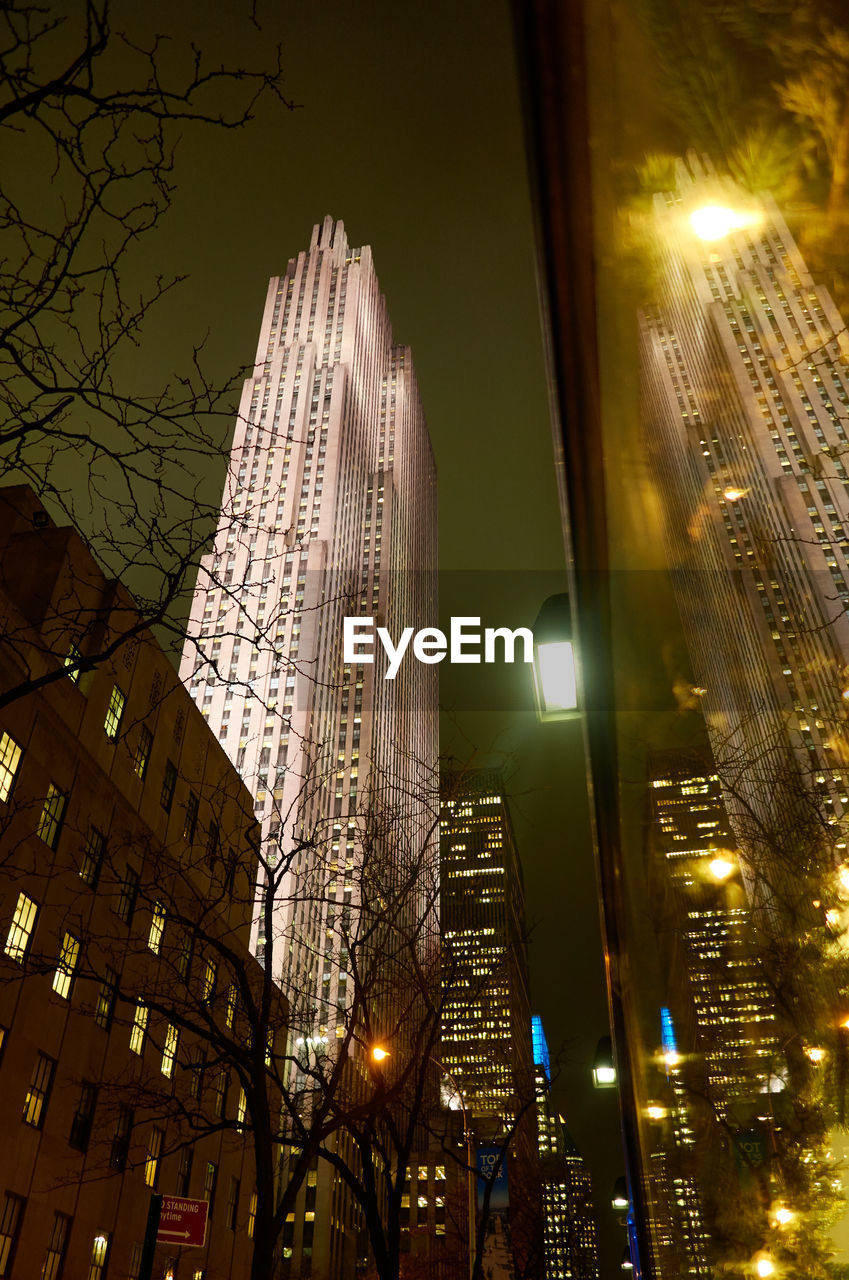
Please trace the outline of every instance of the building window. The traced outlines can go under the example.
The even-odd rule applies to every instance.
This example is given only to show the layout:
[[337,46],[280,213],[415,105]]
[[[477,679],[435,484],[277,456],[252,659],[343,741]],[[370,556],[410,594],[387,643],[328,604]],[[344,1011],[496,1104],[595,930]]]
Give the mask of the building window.
[[116,999],[119,975],[115,970],[107,966],[102,980],[95,1010],[95,1018],[97,1025],[104,1029],[108,1029],[111,1023]]
[[176,766],[170,759],[166,763],[161,794],[161,806],[168,813],[170,813],[173,801],[176,786],[177,776]]
[[183,836],[189,843],[193,842],[197,828],[199,804],[197,795],[193,792],[189,791],[187,796],[184,821]]
[[51,781],[43,806],[39,820],[36,833],[51,849],[55,849],[58,842],[67,801],[67,795],[60,791]]
[[74,684],[78,684],[81,674],[82,655],[77,645],[72,642],[69,647],[64,663],[69,680]]
[[0,1221],[0,1277],[11,1277],[14,1257],[26,1204],[25,1198],[6,1191]]
[[200,1101],[202,1091],[203,1079],[203,1075],[205,1067],[205,1056],[200,1048],[195,1048],[193,1052],[192,1060],[189,1067],[190,1074],[189,1087],[190,1096],[197,1101]]
[[139,874],[128,866],[125,870],[116,907],[116,913],[125,924],[130,925],[134,913],[139,884]]
[[213,960],[208,959],[205,964],[202,988],[202,999],[207,1002],[212,1000],[215,993],[217,966]]
[[213,866],[218,855],[220,842],[220,831],[217,823],[211,822],[209,828],[206,855],[209,866]]
[[164,1131],[157,1127],[151,1129],[144,1169],[144,1181],[147,1187],[155,1189],[158,1183],[159,1169],[162,1148],[164,1140]]
[[106,839],[104,835],[94,827],[90,827],[83,850],[79,873],[82,880],[94,890],[97,886],[105,852]]
[[12,922],[5,946],[5,953],[13,960],[22,963],[25,958],[29,941],[35,925],[38,909],[38,905],[24,893],[20,891]]
[[172,1078],[178,1047],[179,1033],[177,1027],[169,1024],[166,1030],[161,1066],[161,1074],[168,1078]]
[[53,1079],[55,1061],[43,1053],[38,1053],[30,1084],[25,1099],[22,1117],[24,1122],[36,1128],[41,1128],[46,1110]]
[[84,1083],[81,1088],[71,1127],[69,1139],[69,1145],[75,1149],[83,1152],[87,1150],[89,1142],[97,1098],[97,1092],[96,1087],[90,1084]]
[[41,1275],[41,1280],[59,1280],[62,1271],[72,1219],[69,1215],[56,1211],[54,1215],[54,1222]]
[[180,1160],[176,1182],[176,1195],[186,1197],[189,1193],[192,1166],[193,1162],[193,1153],[192,1149],[188,1147],[184,1147],[181,1153]]
[[125,1104],[120,1104],[115,1129],[113,1135],[109,1164],[112,1169],[119,1171],[124,1171],[128,1159],[130,1140],[134,1119],[134,1110]]
[[229,1084],[229,1074],[225,1069],[221,1068],[217,1073],[215,1079],[213,1106],[213,1110],[215,1118],[222,1118],[225,1112],[226,1100]]
[[141,1267],[142,1249],[142,1244],[135,1243],[132,1248],[128,1276],[128,1280],[139,1280],[139,1276]]
[[227,1213],[227,1224],[230,1230],[235,1232],[237,1228],[238,1209],[240,1190],[240,1180],[235,1177],[231,1177],[229,1187]]
[[117,684],[113,686],[104,723],[104,728],[107,738],[114,741],[117,737],[119,732],[126,702],[126,697]]
[[189,981],[193,951],[193,940],[191,934],[185,933],[182,939],[176,965],[178,976],[186,983]]
[[253,1238],[255,1226],[257,1209],[257,1192],[255,1189],[250,1196],[247,1227],[247,1233],[249,1238]]
[[144,1048],[145,1036],[149,1012],[148,1006],[139,1000],[136,1005],[129,1043],[130,1051],[141,1056]]
[[137,776],[143,780],[146,774],[153,743],[153,735],[151,731],[145,724],[140,727],[138,742],[133,762],[133,769]]
[[206,1166],[204,1182],[204,1195],[209,1204],[208,1214],[211,1220],[213,1212],[216,1188],[217,1184],[217,1166],[211,1162],[207,1162]]
[[104,1233],[96,1236],[93,1241],[90,1262],[87,1276],[87,1280],[103,1280],[109,1255],[110,1242],[111,1236]]
[[71,934],[66,932],[63,937],[56,971],[53,980],[53,989],[62,999],[69,999],[80,951],[80,941]]
[[154,902],[148,940],[148,947],[155,955],[159,955],[166,917],[166,912],[162,902]]
[[20,763],[23,749],[13,740],[9,734],[4,732],[0,737],[0,801],[7,801],[11,792]]
[[245,1123],[247,1110],[245,1090],[240,1088],[236,1112],[236,1123],[238,1128],[243,1127]]

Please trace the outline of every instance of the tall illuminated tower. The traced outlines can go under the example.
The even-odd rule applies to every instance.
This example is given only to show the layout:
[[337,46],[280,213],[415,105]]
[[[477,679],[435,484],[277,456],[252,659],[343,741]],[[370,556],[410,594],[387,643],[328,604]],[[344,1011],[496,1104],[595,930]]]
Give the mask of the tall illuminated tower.
[[[436,477],[431,447],[409,348],[395,345],[369,247],[351,248],[342,223],[328,217],[313,229],[309,247],[269,282],[253,372],[244,385],[213,551],[202,562],[180,671],[199,707],[252,792],[270,865],[304,832],[321,831],[315,849],[302,852],[292,870],[292,893],[282,893],[271,939],[261,930],[255,946],[289,994],[293,1024],[307,1046],[331,1043],[344,1022],[349,980],[337,926],[357,911],[357,847],[364,813],[389,805],[404,829],[408,852],[435,827],[427,796],[437,797],[437,679],[434,667],[410,659],[390,682],[381,652],[370,666],[343,662],[343,617],[369,615],[397,636],[405,625],[416,629],[436,623]],[[355,1217],[329,1176],[312,1179],[286,1245],[300,1274],[340,1275],[350,1268],[355,1244]]]
[[[724,789],[730,817],[746,846],[748,887],[755,901],[791,895],[803,849],[823,842],[809,820],[811,791],[819,787],[818,809],[837,820],[847,809],[846,673],[849,662],[849,381],[846,328],[827,291],[815,282],[775,204],[767,195],[755,202],[692,158],[679,164],[677,190],[654,199],[655,302],[641,317],[644,424],[663,505],[668,557],[691,658],[720,770],[734,784]],[[836,863],[846,845],[836,836],[831,854]]]
[[537,1125],[543,1205],[544,1280],[598,1280],[599,1273],[597,1228],[592,1204],[591,1179],[583,1159],[555,1108],[551,1088],[551,1073],[549,1052],[541,1018],[535,1014],[532,1019],[532,1040],[535,1076]]

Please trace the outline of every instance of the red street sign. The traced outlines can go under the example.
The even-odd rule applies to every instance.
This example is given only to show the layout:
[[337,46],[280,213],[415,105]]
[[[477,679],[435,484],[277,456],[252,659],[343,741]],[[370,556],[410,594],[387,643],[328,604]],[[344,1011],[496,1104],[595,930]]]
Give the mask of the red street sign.
[[204,1200],[189,1199],[163,1195],[157,1237],[157,1242],[181,1245],[185,1247],[203,1247],[205,1240],[209,1203]]

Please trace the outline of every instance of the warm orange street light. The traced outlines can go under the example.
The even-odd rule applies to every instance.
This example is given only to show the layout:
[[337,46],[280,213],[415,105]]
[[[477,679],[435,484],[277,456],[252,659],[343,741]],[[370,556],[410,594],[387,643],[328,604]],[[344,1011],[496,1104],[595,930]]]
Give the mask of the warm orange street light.
[[377,1045],[372,1048],[371,1053],[372,1059],[376,1062],[383,1062],[389,1055],[389,1051],[379,1045]]

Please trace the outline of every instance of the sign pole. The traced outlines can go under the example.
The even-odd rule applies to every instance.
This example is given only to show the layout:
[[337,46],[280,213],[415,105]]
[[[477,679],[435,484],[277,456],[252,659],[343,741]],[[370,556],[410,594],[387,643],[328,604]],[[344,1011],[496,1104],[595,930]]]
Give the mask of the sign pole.
[[153,1273],[154,1257],[163,1198],[162,1194],[151,1194],[147,1223],[142,1251],[138,1280],[152,1280]]

